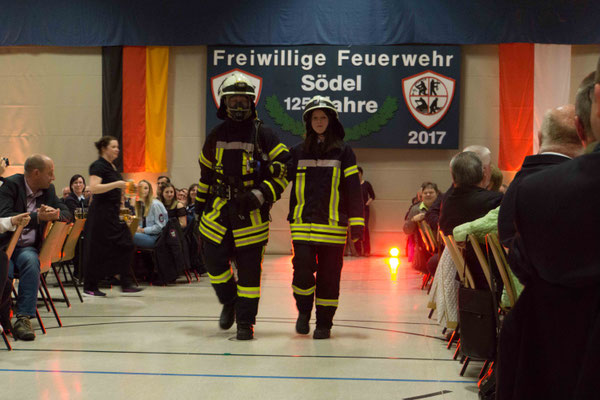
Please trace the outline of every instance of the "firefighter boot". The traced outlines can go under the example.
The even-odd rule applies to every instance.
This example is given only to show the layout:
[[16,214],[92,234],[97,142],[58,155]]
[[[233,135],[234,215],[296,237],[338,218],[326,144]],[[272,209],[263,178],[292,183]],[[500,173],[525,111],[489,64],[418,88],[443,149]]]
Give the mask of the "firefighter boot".
[[296,332],[300,334],[308,334],[310,330],[309,325],[310,317],[310,313],[299,313],[296,323]]
[[237,340],[249,340],[253,339],[253,328],[251,324],[238,324],[237,327],[237,334],[236,336]]
[[229,304],[224,304],[222,310],[219,321],[219,325],[221,329],[225,330],[229,329],[233,325],[235,318],[235,303],[231,303]]
[[330,338],[330,328],[322,327],[317,326],[313,334],[313,339],[326,339]]

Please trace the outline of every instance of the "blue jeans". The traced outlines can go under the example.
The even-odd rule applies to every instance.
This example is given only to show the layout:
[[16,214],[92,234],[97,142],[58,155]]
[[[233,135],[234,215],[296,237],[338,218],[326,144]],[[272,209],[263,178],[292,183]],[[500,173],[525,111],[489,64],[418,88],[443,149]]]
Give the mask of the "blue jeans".
[[17,271],[19,276],[19,282],[17,304],[17,315],[23,315],[31,317],[36,317],[37,298],[37,294],[39,290],[40,280],[40,264],[38,256],[38,250],[33,247],[16,247],[10,260],[9,273],[9,278],[12,279]]
[[142,248],[147,248],[151,249],[155,247],[155,244],[158,237],[158,235],[150,235],[143,233],[135,233],[134,238],[133,236],[133,241],[136,246]]

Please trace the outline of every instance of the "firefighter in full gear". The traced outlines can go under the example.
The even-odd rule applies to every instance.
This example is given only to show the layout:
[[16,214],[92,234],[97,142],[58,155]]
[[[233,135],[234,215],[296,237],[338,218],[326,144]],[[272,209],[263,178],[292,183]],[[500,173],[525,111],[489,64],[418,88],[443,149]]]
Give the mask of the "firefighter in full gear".
[[[260,294],[261,265],[265,246],[268,240],[270,207],[281,195],[288,183],[286,172],[290,157],[287,147],[281,143],[275,134],[258,120],[255,108],[255,89],[246,76],[240,73],[234,73],[225,79],[219,89],[220,103],[217,116],[225,121],[213,129],[206,139],[199,161],[201,173],[195,206],[199,221],[199,228],[203,241],[203,253],[210,280],[219,300],[223,305],[219,323],[221,329],[228,329],[237,321],[237,340],[248,340],[253,338],[253,327],[257,313]],[[237,282],[230,264],[232,260],[237,268]]]
[[334,105],[328,97],[316,96],[307,103],[303,115],[306,132],[305,141],[291,148],[292,160],[287,177],[293,185],[290,197],[290,209],[288,217],[294,250],[292,288],[299,314],[296,324],[296,331],[301,334],[308,334],[313,302],[316,309],[316,326],[313,339],[326,339],[330,337],[334,314],[337,310],[344,248],[349,225],[352,241],[362,238],[364,223],[362,195],[354,151],[343,140],[345,134]]

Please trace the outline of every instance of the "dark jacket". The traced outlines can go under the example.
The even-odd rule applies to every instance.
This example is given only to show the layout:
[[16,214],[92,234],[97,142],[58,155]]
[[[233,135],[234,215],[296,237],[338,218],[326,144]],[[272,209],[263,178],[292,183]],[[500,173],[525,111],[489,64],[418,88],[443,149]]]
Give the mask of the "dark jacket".
[[[23,174],[16,174],[9,177],[5,178],[4,184],[0,187],[0,217],[7,217],[16,215],[27,212],[25,179]],[[51,184],[48,189],[42,189],[42,195],[36,198],[36,208],[44,204],[60,210],[60,221],[71,222],[73,218],[66,205],[56,196],[54,185]],[[37,210],[31,214],[31,220],[26,228],[36,229],[36,238],[35,247],[39,247],[41,244],[42,233],[48,223],[44,221],[38,222]],[[12,231],[0,235],[0,248],[6,247],[12,235]]]
[[67,198],[63,200],[64,204],[68,207],[69,211],[73,216],[76,208],[85,208],[89,207],[89,203],[88,199],[84,199],[82,203],[72,191],[67,197]]

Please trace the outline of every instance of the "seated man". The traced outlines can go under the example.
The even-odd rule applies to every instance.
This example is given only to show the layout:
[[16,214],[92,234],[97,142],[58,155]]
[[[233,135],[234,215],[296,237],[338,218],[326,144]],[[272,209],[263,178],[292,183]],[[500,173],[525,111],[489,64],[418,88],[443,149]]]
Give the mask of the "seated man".
[[[485,189],[489,180],[485,178],[482,161],[476,153],[469,151],[464,151],[453,158],[450,165],[454,186],[453,191],[443,200],[439,222],[439,227],[445,235],[452,235],[453,229],[460,224],[480,218],[493,209],[499,206],[502,199],[502,194],[498,192],[492,192]],[[467,244],[465,259],[475,282],[477,288],[487,288],[488,284],[471,246]]]
[[[71,221],[72,217],[66,205],[59,200],[51,183],[54,179],[54,165],[52,160],[44,155],[33,155],[26,160],[24,168],[26,173],[13,175],[5,179],[5,183],[0,188],[0,217],[8,217],[27,212],[31,214],[31,220],[24,229],[11,258],[9,270],[9,278],[14,278],[15,272],[19,272],[19,287],[17,303],[17,320],[14,325],[13,335],[16,339],[25,340],[34,340],[35,336],[29,319],[36,316],[37,295],[39,288],[40,267],[38,255],[43,233],[48,221]],[[0,248],[6,247],[11,237],[10,233],[0,234]]]

